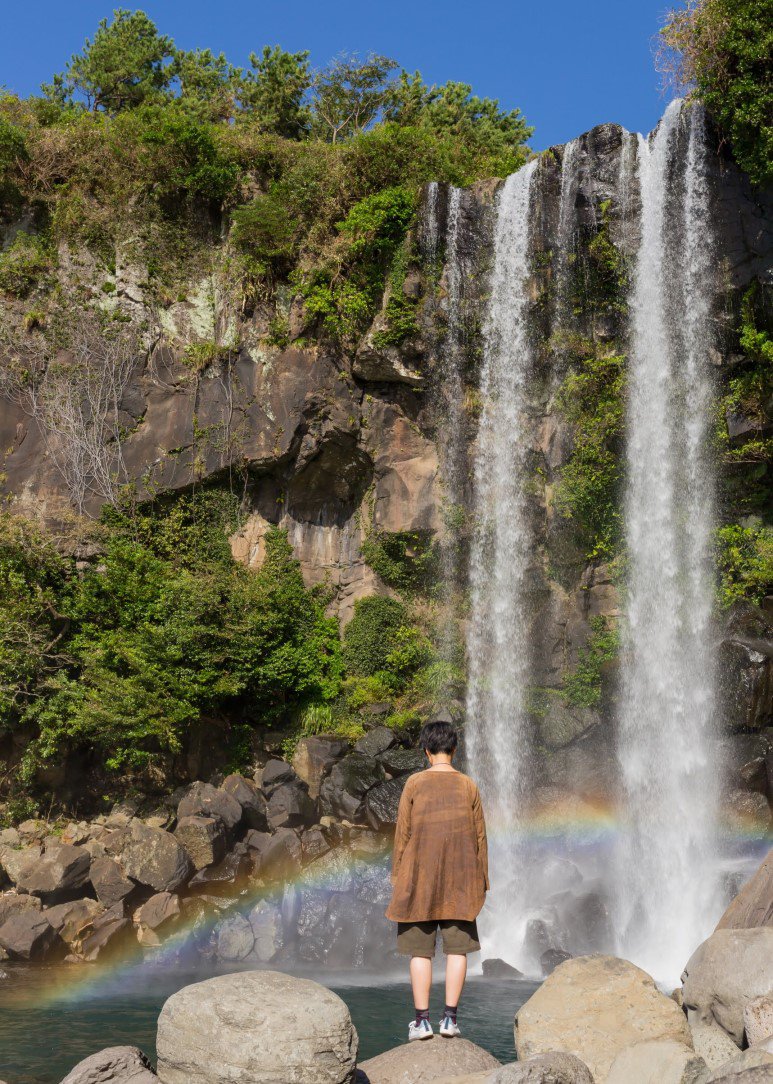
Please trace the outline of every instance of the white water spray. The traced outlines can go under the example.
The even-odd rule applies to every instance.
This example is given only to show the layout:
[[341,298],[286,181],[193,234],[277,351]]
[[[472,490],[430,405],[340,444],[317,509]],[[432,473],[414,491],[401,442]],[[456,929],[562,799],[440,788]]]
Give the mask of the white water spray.
[[532,373],[532,356],[527,327],[527,280],[529,272],[530,198],[536,165],[533,161],[505,181],[498,198],[494,243],[494,262],[485,330],[481,393],[483,408],[477,440],[474,481],[476,527],[471,556],[471,619],[468,640],[467,751],[472,773],[481,785],[490,821],[506,830],[503,841],[494,836],[491,865],[493,896],[504,910],[493,919],[497,955],[520,959],[522,932],[516,928],[512,894],[523,881],[523,870],[519,868],[518,829],[528,782],[528,746],[524,693],[529,667],[528,629],[524,620],[525,580],[534,547],[526,507],[525,481],[527,447],[525,408],[528,383]]
[[[702,113],[672,102],[651,142],[639,138],[638,158],[641,195],[641,237],[632,289],[626,526],[630,562],[624,647],[623,690],[618,740],[625,828],[618,854],[619,951],[662,981],[677,978],[694,947],[709,933],[716,919],[716,896],[717,774],[712,755],[714,677],[710,630],[712,587],[710,545],[713,522],[713,482],[706,449],[712,392],[707,357],[711,341],[710,308],[713,291],[712,250]],[[690,126],[683,173],[679,168],[680,126]]]

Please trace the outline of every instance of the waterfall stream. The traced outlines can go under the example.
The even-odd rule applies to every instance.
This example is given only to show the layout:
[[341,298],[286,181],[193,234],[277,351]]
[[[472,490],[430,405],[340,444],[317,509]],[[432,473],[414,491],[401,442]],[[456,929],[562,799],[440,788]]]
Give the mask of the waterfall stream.
[[[534,550],[526,509],[525,472],[527,449],[524,416],[527,387],[532,368],[532,353],[526,324],[531,192],[536,163],[531,162],[505,181],[498,196],[494,242],[494,261],[484,339],[484,353],[481,380],[482,411],[478,435],[474,476],[476,526],[470,566],[471,612],[468,646],[470,670],[467,703],[467,753],[472,773],[481,785],[492,827],[492,884],[495,901],[513,903],[512,891],[523,883],[519,860],[519,826],[528,779],[528,747],[524,695],[529,666],[528,632],[523,618],[526,573]],[[518,958],[520,947],[511,909],[496,925],[497,954]]]
[[[710,625],[712,586],[710,543],[713,520],[713,488],[706,453],[711,394],[707,355],[711,340],[709,314],[713,287],[711,234],[701,112],[673,102],[651,141],[639,138],[638,157],[641,199],[641,237],[631,297],[628,435],[628,482],[625,515],[629,562],[622,700],[618,737],[625,823],[618,855],[620,951],[659,978],[677,977],[692,950],[710,931],[716,916],[716,896],[712,881],[715,857],[717,774],[712,755],[713,666]],[[686,154],[681,146],[684,126],[689,131]]]

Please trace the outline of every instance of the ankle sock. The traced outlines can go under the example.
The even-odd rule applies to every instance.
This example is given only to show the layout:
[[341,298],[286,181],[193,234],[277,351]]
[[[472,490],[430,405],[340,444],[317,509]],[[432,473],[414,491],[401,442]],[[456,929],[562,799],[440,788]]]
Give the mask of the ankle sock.
[[420,1010],[421,1009],[415,1008],[415,1022],[417,1025],[423,1020],[429,1021],[429,1008]]
[[444,1009],[444,1017],[450,1017],[455,1024],[457,1021],[457,1014],[458,1006],[450,1006],[446,1005]]

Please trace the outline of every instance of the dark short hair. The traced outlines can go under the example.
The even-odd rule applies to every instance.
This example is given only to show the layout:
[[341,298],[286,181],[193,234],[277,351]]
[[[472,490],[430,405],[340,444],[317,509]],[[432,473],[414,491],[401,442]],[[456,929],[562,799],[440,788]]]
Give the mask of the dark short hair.
[[419,746],[433,755],[440,753],[449,754],[455,753],[458,743],[456,728],[450,723],[445,721],[430,721],[423,726],[419,738]]

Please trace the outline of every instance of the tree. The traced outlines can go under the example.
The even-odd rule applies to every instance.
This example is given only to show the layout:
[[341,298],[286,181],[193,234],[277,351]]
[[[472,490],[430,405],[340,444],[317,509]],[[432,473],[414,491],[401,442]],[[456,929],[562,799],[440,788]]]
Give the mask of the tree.
[[265,46],[260,56],[250,54],[251,71],[244,72],[241,79],[240,96],[243,110],[256,115],[262,128],[290,139],[298,139],[307,131],[310,119],[309,109],[304,100],[311,83],[311,77],[308,66],[309,51],[294,53],[286,52],[278,46]]
[[736,159],[755,183],[763,184],[773,176],[773,79],[770,62],[773,40],[770,0],[688,0],[685,9],[671,11],[659,36],[656,62],[666,79],[680,88],[693,89],[732,146]]
[[239,95],[242,70],[230,64],[223,53],[216,55],[208,49],[197,49],[190,51],[177,50],[172,69],[179,86],[179,98],[181,105],[198,119],[212,121],[226,121],[232,119],[236,110],[236,102]]
[[112,23],[103,18],[92,41],[87,39],[82,53],[73,55],[64,74],[55,76],[52,84],[43,87],[44,93],[53,100],[62,103],[82,94],[90,109],[115,113],[138,106],[162,94],[169,86],[173,73],[171,65],[175,52],[173,40],[159,34],[155,25],[144,12],[115,9]]
[[400,124],[426,128],[439,135],[448,134],[477,149],[496,155],[521,152],[526,141],[533,132],[518,109],[507,111],[500,109],[498,100],[473,96],[471,85],[450,81],[440,86],[427,86],[418,71],[411,75],[402,71],[399,81],[391,84],[383,118]]
[[333,143],[361,132],[374,122],[389,99],[390,90],[389,77],[398,65],[394,60],[371,53],[363,63],[356,55],[342,55],[315,76],[313,83],[314,94],[313,107],[313,128],[319,135]]

